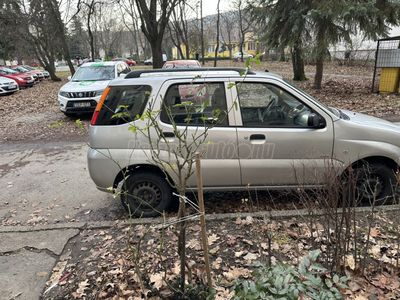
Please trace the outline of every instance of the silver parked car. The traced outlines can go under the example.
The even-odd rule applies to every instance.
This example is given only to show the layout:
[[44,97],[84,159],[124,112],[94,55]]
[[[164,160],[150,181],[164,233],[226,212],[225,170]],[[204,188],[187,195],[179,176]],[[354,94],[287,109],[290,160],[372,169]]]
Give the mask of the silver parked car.
[[[209,120],[213,120],[216,110],[221,111],[217,125],[208,131],[207,141],[213,143],[204,147],[205,153],[202,159],[203,189],[209,191],[256,189],[291,189],[299,187],[310,188],[323,187],[327,182],[327,172],[335,177],[339,177],[351,169],[358,173],[357,194],[364,201],[370,201],[375,198],[380,200],[392,197],[400,155],[400,127],[389,122],[362,114],[328,107],[318,101],[281,77],[267,72],[250,72],[245,76],[239,76],[245,69],[199,68],[198,69],[146,70],[131,71],[125,78],[113,79],[103,95],[93,117],[90,129],[90,148],[88,152],[88,166],[91,177],[98,189],[106,192],[115,191],[126,173],[126,184],[121,188],[131,196],[121,196],[123,204],[137,215],[150,216],[158,215],[151,207],[140,206],[139,198],[147,202],[159,211],[166,209],[173,200],[172,190],[163,172],[149,160],[151,153],[148,139],[141,134],[135,135],[128,129],[134,126],[145,128],[146,120],[134,119],[148,109],[151,102],[153,111],[159,111],[158,122],[168,142],[156,145],[161,154],[168,158],[168,149],[177,146],[173,126],[165,108],[170,108],[177,130],[189,130],[188,136],[199,134]],[[179,104],[189,101],[196,106],[206,104],[204,111],[191,114],[190,119]],[[196,179],[194,175],[189,179],[187,190],[196,190]],[[230,109],[236,100],[239,109]]]

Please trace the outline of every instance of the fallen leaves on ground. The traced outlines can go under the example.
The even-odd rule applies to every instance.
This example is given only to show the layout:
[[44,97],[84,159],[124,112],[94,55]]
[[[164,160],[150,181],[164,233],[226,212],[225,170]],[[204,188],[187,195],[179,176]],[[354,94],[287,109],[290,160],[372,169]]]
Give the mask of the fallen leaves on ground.
[[[180,264],[176,249],[177,245],[172,228],[160,229],[152,229],[143,237],[148,227],[140,225],[133,226],[131,230],[128,224],[122,224],[107,230],[86,230],[69,242],[66,248],[69,252],[66,266],[60,265],[54,269],[52,273],[62,272],[71,274],[66,283],[50,292],[49,298],[68,298],[68,294],[76,299],[160,299],[154,295],[154,289],[160,291],[164,297],[173,299],[174,292],[169,285],[180,275]],[[270,261],[274,265],[277,261],[295,266],[302,261],[302,256],[308,256],[313,249],[312,244],[323,249],[318,262],[325,264],[331,250],[323,245],[327,242],[322,238],[318,243],[309,232],[309,224],[295,218],[288,220],[269,220],[253,218],[251,223],[247,223],[245,217],[234,220],[220,221],[207,221],[206,225],[209,242],[210,263],[213,283],[220,290],[216,299],[230,299],[229,289],[215,284],[232,282],[238,278],[252,279],[253,261]],[[355,259],[353,254],[356,248],[365,247],[366,240],[358,237],[359,245],[350,245],[349,252],[342,263],[343,267],[338,266],[342,273],[352,277],[347,289],[342,289],[346,299],[398,299],[400,295],[399,269],[397,263],[399,241],[396,237],[396,231],[392,222],[394,216],[381,213],[379,226],[369,232],[373,236],[376,229],[381,233],[371,242],[369,255]],[[202,248],[200,228],[194,220],[187,229],[187,263],[191,268],[190,282],[205,287],[207,282]],[[361,216],[356,222],[356,234],[360,237],[365,234],[366,218]],[[136,271],[137,267],[149,276],[149,286],[144,286]],[[135,265],[134,248],[140,244],[142,249]],[[296,238],[291,237],[288,233],[292,228],[296,228]],[[360,266],[366,258],[365,273],[361,274]],[[218,251],[210,251],[218,245]],[[163,239],[163,247],[159,246]]]

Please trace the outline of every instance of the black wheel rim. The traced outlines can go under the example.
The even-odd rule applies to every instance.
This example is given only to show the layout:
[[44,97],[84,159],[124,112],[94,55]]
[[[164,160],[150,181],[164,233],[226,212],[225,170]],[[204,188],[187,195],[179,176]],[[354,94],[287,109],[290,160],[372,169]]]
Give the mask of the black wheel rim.
[[131,191],[131,195],[128,196],[128,204],[131,206],[131,210],[139,208],[143,211],[149,211],[153,210],[161,203],[162,199],[162,193],[159,187],[155,184],[151,182],[140,182],[132,187]]
[[358,195],[363,202],[366,201],[380,200],[380,197],[384,188],[384,181],[381,177],[376,174],[372,174],[368,176],[364,176],[357,181],[357,187]]

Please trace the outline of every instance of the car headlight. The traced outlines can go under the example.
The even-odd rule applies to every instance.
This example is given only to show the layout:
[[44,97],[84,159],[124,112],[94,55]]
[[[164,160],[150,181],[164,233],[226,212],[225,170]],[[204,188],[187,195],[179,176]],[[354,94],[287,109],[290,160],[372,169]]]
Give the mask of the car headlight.
[[59,95],[64,97],[68,97],[68,93],[64,91],[59,91]]
[[101,96],[105,90],[106,89],[101,89],[103,90],[99,90],[95,91],[95,96]]

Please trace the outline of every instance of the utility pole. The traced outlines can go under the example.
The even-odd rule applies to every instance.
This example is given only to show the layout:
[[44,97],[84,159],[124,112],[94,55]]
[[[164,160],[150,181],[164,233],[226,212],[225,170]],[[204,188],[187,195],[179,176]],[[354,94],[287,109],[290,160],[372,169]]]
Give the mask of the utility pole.
[[202,0],[200,0],[200,10],[201,26],[201,48],[202,62],[203,66],[205,64],[204,55],[204,46],[203,29],[203,22],[202,5]]
[[197,2],[196,5],[196,20],[197,36],[197,45],[196,56],[196,60],[199,60],[199,20],[198,16],[199,2]]

